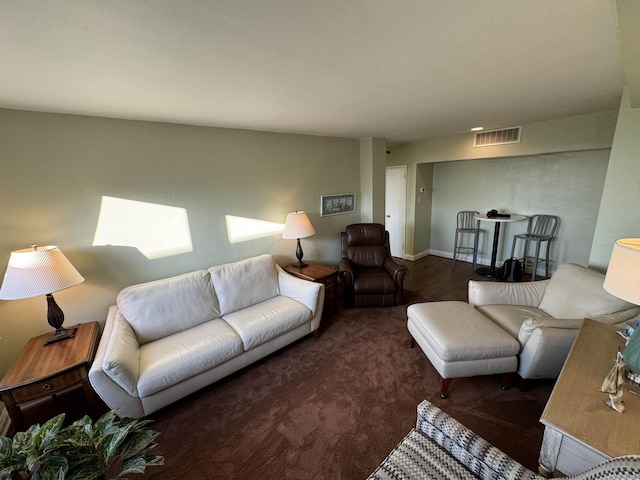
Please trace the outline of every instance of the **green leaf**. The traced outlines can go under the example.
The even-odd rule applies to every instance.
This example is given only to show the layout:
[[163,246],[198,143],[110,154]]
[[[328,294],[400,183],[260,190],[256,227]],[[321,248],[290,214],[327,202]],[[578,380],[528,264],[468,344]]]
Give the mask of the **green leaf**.
[[146,463],[144,459],[137,457],[139,458],[134,458],[127,461],[123,464],[121,470],[116,474],[120,477],[132,473],[144,473],[145,471]]
[[109,411],[94,423],[86,416],[63,429],[64,414],[54,417],[42,425],[35,424],[25,432],[17,432],[12,439],[0,436],[0,479],[57,480],[105,480],[108,472],[120,471],[119,475],[144,472],[147,466],[164,465],[164,457],[151,455],[150,451],[157,446],[154,442],[160,433],[146,428],[151,420],[118,419],[114,411]]
[[63,425],[65,415],[64,413],[54,417],[43,424],[41,428],[38,429],[33,437],[33,443],[36,448],[41,449],[45,449],[56,437]]
[[112,434],[109,439],[106,443],[103,451],[104,453],[104,458],[107,463],[114,458],[119,451],[121,445],[129,434],[130,428],[129,426],[120,429]]
[[13,450],[13,443],[11,439],[7,437],[0,437],[0,461],[1,461],[12,456]]
[[40,478],[48,480],[65,480],[66,474],[68,470],[68,461],[64,456],[56,455],[48,455],[40,464],[37,473]]
[[124,458],[130,458],[144,455],[157,445],[154,441],[159,435],[159,432],[151,430],[144,430],[136,433],[128,438],[126,443],[122,445],[121,451]]

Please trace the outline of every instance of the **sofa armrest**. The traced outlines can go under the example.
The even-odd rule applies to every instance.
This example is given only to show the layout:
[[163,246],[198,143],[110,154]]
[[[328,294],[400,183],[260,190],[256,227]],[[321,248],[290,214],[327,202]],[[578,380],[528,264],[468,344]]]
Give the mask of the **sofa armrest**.
[[131,327],[120,313],[116,305],[110,307],[103,331],[94,360],[89,371],[89,380],[94,389],[103,401],[121,417],[128,417],[139,418],[145,415],[137,390],[137,383],[139,375],[139,351],[137,339]]
[[468,300],[470,305],[478,307],[488,305],[521,305],[525,306],[538,307],[541,301],[549,280],[536,281],[532,282],[488,282],[471,280],[468,284]]
[[640,308],[638,307],[602,315],[595,316],[589,317],[594,320],[602,322],[607,324],[614,325],[623,324],[622,328],[624,328],[624,324],[628,321],[634,319],[640,319],[638,317],[640,313]]
[[117,309],[113,315],[113,324],[108,337],[106,338],[107,344],[101,362],[102,370],[117,384],[131,396],[138,396],[137,385],[139,374],[139,345],[135,334],[131,326]]
[[314,316],[319,306],[318,301],[320,294],[324,287],[322,283],[317,283],[298,278],[285,272],[282,268],[278,266],[278,279],[280,294],[293,299],[303,304],[311,310]]
[[523,347],[528,341],[534,331],[539,328],[552,328],[576,330],[576,335],[582,324],[583,319],[527,319],[522,324],[518,336],[518,340]]
[[524,379],[538,379],[557,378],[564,364],[584,319],[558,319],[536,320],[528,319],[522,325],[518,339],[522,346],[519,358],[518,375]]
[[481,478],[541,479],[544,478],[527,469],[516,461],[428,401],[425,400],[418,405],[418,416],[416,428],[440,446],[470,470]]

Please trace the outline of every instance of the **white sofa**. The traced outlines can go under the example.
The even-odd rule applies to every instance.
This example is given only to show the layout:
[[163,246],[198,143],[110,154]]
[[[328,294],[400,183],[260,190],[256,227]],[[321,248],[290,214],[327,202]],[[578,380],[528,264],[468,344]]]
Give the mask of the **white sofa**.
[[96,356],[89,373],[90,382],[97,393],[120,417],[143,417],[236,371],[310,333],[316,334],[320,324],[324,299],[324,285],[295,278],[283,271],[270,255],[262,255],[241,261],[125,288],[118,295],[116,305],[110,308]]
[[561,264],[549,280],[519,283],[486,282],[470,281],[468,287],[468,300],[471,305],[518,340],[520,347],[518,373],[522,379],[557,378],[584,318],[589,318],[610,324],[622,325],[640,313],[640,308],[611,295],[603,289],[604,275],[593,270],[574,264]]

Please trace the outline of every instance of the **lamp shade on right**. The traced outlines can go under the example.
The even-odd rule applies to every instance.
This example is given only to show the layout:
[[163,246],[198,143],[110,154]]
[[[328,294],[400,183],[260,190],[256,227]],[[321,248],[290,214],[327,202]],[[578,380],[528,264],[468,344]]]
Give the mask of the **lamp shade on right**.
[[[617,297],[640,306],[640,238],[624,238],[615,241],[610,261],[603,286],[605,290]],[[636,383],[640,383],[640,328],[636,328],[622,353],[623,358],[629,371],[627,375]]]
[[617,297],[634,304],[640,305],[640,238],[625,238],[616,240],[611,257],[603,286],[606,291]]

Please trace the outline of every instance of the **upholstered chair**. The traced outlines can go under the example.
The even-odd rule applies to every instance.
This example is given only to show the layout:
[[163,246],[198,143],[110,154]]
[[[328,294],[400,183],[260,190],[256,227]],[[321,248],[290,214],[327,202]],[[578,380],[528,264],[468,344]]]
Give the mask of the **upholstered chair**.
[[384,226],[376,223],[361,223],[346,226],[345,231],[341,233],[342,255],[339,266],[339,275],[343,283],[346,306],[367,307],[391,306],[402,304],[403,288],[403,283],[408,274],[408,269],[391,256],[389,242],[389,235]]

